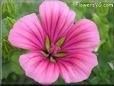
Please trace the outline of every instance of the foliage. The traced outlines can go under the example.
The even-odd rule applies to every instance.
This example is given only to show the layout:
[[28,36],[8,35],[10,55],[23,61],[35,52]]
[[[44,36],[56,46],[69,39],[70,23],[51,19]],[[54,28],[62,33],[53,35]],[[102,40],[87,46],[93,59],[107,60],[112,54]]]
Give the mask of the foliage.
[[[91,76],[86,80],[82,82],[75,84],[114,84],[113,79],[114,81],[114,37],[113,39],[114,33],[114,12],[114,8],[112,7],[78,7],[73,5],[72,2],[69,2],[65,0],[62,1],[64,1],[67,3],[70,8],[76,12],[77,16],[75,20],[75,22],[82,18],[87,18],[94,21],[96,23],[99,30],[101,42],[97,48],[96,48],[95,52],[98,57],[99,64],[92,72]],[[26,1],[20,0],[5,0],[3,1],[2,2],[2,78],[3,84],[26,84],[36,84],[36,82],[32,81],[33,80],[26,77],[25,77],[24,73],[19,64],[18,60],[20,55],[25,52],[24,50],[16,48],[11,45],[8,40],[8,34],[13,25],[17,19],[24,15],[29,14],[33,12],[36,12],[38,15],[38,5],[43,1],[39,0],[30,0]],[[60,76],[59,79],[53,84],[65,84],[63,80],[62,80]]]

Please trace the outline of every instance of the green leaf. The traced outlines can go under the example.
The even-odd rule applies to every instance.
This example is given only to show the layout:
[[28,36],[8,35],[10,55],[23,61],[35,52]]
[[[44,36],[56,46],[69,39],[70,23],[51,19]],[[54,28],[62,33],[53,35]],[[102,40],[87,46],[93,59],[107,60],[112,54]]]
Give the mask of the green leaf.
[[90,79],[89,82],[89,83],[96,84],[99,82],[99,77],[94,77]]
[[60,77],[58,79],[54,84],[55,85],[61,85],[59,84],[63,85],[67,85],[67,83],[65,83],[63,79]]
[[23,75],[24,73],[22,69],[19,64],[12,63],[12,71],[19,75]]
[[19,75],[22,75],[23,73],[23,72],[20,66],[19,61],[19,57],[21,54],[21,52],[17,51],[18,52],[14,52],[12,56],[11,54],[11,59],[12,67],[12,71]]
[[2,69],[2,77],[3,79],[8,77],[8,76],[12,71],[11,67],[11,63],[5,63],[7,64],[3,64]]
[[[109,27],[107,23],[103,23],[102,18],[101,20],[101,16],[100,18],[97,14],[93,14],[93,22],[94,20],[97,25],[100,33],[100,35],[101,41],[106,40],[106,38],[108,35]],[[105,33],[105,34],[104,35],[104,33]]]
[[2,3],[2,18],[5,18],[9,16],[10,17],[15,17],[16,15],[15,8],[13,0],[4,0]]
[[96,11],[99,16],[106,16],[108,13],[109,7],[105,7],[101,6],[103,7],[98,7],[97,6]]
[[100,46],[104,44],[105,42],[105,40],[104,40],[102,41],[101,41],[99,45],[95,48],[94,52],[97,52],[99,50]]
[[7,17],[7,23],[8,29],[11,29],[14,24],[16,20],[9,17]]
[[[18,74],[18,75],[23,75],[23,71],[22,68],[20,67],[20,64],[19,64],[19,58],[20,56],[23,53],[23,50],[20,50],[20,49],[16,49],[15,50],[13,48],[8,49],[8,54],[6,53],[7,54],[3,53],[3,57],[2,58],[3,58],[2,64],[4,65],[2,67],[3,67],[2,74],[3,75],[3,78],[7,78],[7,77],[10,73],[15,72],[16,74]],[[7,57],[8,58],[8,61],[6,61],[6,59],[4,59],[4,57]],[[10,46],[7,44],[7,47]],[[3,50],[4,53],[4,50]],[[4,46],[3,47],[4,48]],[[5,62],[4,62],[5,61]]]
[[46,49],[49,50],[50,48],[50,41],[48,35],[46,38]]
[[65,53],[61,52],[59,53],[58,53],[54,56],[58,57],[62,57],[66,55]]
[[12,62],[7,63],[3,64],[2,69],[2,77],[3,79],[8,77],[9,74],[13,72],[14,72],[19,75],[23,75],[23,71],[20,66],[21,65],[18,65]]
[[58,40],[56,44],[61,47],[64,42],[64,40],[66,39],[62,38]]
[[2,37],[6,37],[7,36],[9,32],[7,28],[7,19],[6,18],[1,21],[2,23]]
[[112,62],[108,62],[108,63],[112,70],[114,70],[114,61],[110,61]]
[[16,63],[17,65],[19,62],[19,57],[21,54],[22,53],[18,51],[14,51],[16,52],[12,53],[11,57],[10,57],[12,62]]

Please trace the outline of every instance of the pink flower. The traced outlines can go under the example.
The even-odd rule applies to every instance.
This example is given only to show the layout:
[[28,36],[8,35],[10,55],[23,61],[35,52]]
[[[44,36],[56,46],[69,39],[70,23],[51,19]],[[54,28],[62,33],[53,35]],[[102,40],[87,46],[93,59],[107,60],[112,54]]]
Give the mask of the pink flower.
[[51,1],[44,1],[40,6],[39,11],[41,19],[40,21],[35,13],[31,14],[23,17],[17,21],[11,30],[9,34],[9,39],[10,43],[16,47],[24,49],[31,50],[31,52],[21,55],[19,59],[20,64],[24,70],[26,75],[27,76],[42,84],[50,84],[56,81],[60,75],[63,78],[66,83],[73,83],[82,81],[88,78],[93,68],[98,64],[96,56],[92,52],[98,44],[99,42],[99,34],[95,23],[87,19],[83,19],[79,20],[76,24],[74,24],[75,14],[73,11],[71,11],[65,3],[60,1],[53,1],[49,0]]

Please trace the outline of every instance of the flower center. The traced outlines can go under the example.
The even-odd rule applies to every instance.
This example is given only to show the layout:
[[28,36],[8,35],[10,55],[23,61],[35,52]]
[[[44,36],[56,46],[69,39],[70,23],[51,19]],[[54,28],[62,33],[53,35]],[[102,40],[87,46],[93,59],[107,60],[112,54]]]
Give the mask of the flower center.
[[64,40],[63,38],[59,39],[56,43],[51,43],[48,37],[46,37],[45,46],[46,46],[46,50],[41,51],[41,54],[46,57],[49,58],[50,61],[52,62],[56,62],[56,58],[58,57],[62,57],[66,55],[65,53],[60,51],[61,49],[61,45],[63,44]]
[[51,45],[51,47],[49,51],[50,53],[54,55],[58,52],[59,52],[61,48],[57,45],[55,43],[55,46],[53,42]]

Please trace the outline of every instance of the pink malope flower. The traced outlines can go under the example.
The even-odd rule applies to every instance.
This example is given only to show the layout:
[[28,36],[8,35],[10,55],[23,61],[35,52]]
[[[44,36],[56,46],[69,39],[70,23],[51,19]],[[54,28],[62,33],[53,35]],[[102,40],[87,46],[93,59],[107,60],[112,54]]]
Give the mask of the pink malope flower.
[[42,84],[50,84],[54,82],[58,79],[59,76],[63,78],[66,83],[73,83],[82,81],[88,78],[93,68],[98,64],[96,54],[95,56],[92,52],[98,44],[100,40],[99,38],[99,34],[95,23],[90,20],[86,19],[82,19],[75,23],[74,25],[75,13],[71,11],[65,3],[60,1],[55,1],[49,0],[51,1],[44,1],[40,6],[39,11],[40,15],[40,19],[38,19],[37,15],[34,13],[25,16],[19,19],[14,25],[9,34],[8,38],[11,44],[16,47],[28,50],[31,50],[31,52],[24,54],[20,56],[19,61],[21,66],[25,72],[26,76],[27,76]]

